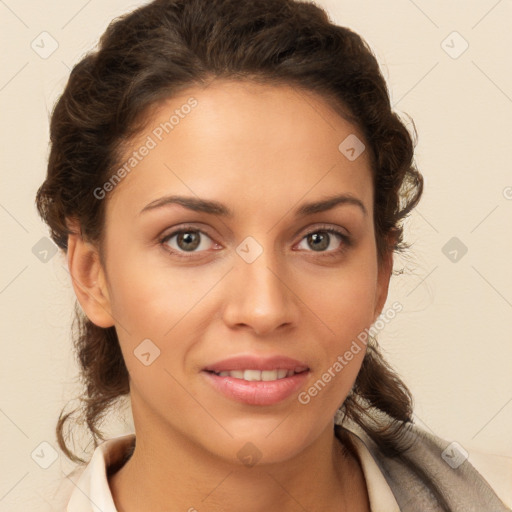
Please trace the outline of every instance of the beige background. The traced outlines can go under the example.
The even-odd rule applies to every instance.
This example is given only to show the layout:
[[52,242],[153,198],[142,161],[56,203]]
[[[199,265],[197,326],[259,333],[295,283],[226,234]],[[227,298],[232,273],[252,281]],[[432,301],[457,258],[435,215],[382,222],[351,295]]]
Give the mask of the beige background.
[[[395,109],[414,118],[418,132],[417,163],[427,182],[423,200],[407,225],[407,238],[413,245],[407,256],[398,258],[395,265],[405,273],[394,277],[389,304],[398,299],[405,308],[380,334],[381,345],[416,396],[416,422],[446,439],[458,441],[465,448],[512,456],[512,274],[510,265],[512,250],[512,31],[512,0],[481,0],[461,1],[392,0],[382,1],[326,0],[320,2],[338,22],[362,34],[375,51],[390,86]],[[49,2],[8,0],[0,2],[0,41],[3,47],[0,86],[2,152],[1,157],[0,220],[2,231],[2,262],[0,278],[0,309],[2,317],[2,351],[0,359],[0,511],[54,511],[50,493],[71,465],[57,449],[57,460],[45,470],[30,457],[34,450],[47,458],[57,446],[54,429],[60,409],[77,393],[77,375],[69,334],[74,296],[61,255],[42,263],[31,250],[47,233],[34,208],[34,195],[44,176],[48,147],[48,119],[53,106],[66,81],[71,66],[93,46],[111,19],[140,4],[118,0]],[[445,255],[442,248],[454,236],[469,249],[456,263]],[[46,30],[59,45],[55,52],[44,59],[30,46],[45,37],[45,50],[51,49],[51,36],[39,35]],[[124,421],[113,421],[107,432],[117,434],[131,431],[129,413]],[[469,46],[460,56],[466,41]]]

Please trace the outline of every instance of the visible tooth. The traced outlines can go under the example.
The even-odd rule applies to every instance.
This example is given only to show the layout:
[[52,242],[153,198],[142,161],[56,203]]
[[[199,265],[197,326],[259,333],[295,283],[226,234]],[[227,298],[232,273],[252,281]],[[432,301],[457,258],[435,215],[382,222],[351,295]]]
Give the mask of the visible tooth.
[[264,370],[264,371],[249,369],[251,370],[242,370],[222,371],[216,374],[222,377],[231,377],[251,381],[271,381],[293,376],[296,372],[293,370],[280,369],[270,370]]
[[277,379],[281,379],[286,377],[287,376],[289,372],[285,369],[281,369],[277,370]]
[[267,381],[276,380],[278,377],[278,370],[267,370],[261,372],[261,380],[263,381]]
[[261,380],[261,373],[263,373],[259,370],[245,370],[243,376],[244,380],[251,381],[257,381]]

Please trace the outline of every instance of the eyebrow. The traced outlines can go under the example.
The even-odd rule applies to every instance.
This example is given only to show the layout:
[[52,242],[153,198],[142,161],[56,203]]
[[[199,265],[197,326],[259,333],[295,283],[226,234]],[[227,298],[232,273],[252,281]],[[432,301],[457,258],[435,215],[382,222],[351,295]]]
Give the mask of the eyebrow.
[[[213,200],[208,200],[195,197],[190,197],[174,195],[169,195],[153,201],[147,205],[141,210],[140,214],[174,204],[177,204],[194,211],[223,216],[229,218],[234,218],[234,212],[225,205],[220,202]],[[295,217],[302,217],[330,210],[339,205],[353,205],[359,207],[363,214],[367,216],[367,210],[361,200],[348,194],[343,194],[316,201],[303,204],[294,212]]]

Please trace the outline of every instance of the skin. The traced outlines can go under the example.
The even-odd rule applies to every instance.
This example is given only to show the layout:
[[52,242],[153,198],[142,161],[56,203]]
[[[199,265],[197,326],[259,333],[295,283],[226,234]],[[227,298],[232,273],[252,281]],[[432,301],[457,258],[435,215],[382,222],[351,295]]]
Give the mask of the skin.
[[[374,322],[385,304],[392,263],[391,255],[378,263],[373,220],[373,191],[368,151],[351,162],[337,148],[350,133],[365,141],[359,130],[331,109],[320,96],[291,87],[218,80],[205,88],[192,88],[154,108],[145,131],[127,147],[126,157],[139,147],[155,127],[193,96],[199,103],[107,196],[104,266],[100,260],[98,247],[73,234],[69,237],[68,261],[76,294],[88,318],[101,327],[115,326],[130,378],[130,392],[137,443],[133,456],[109,481],[118,510],[222,511],[370,510],[365,482],[358,459],[347,452],[333,433],[333,417],[353,385],[364,356],[363,349],[306,405],[300,404],[296,394],[273,406],[246,405],[226,398],[209,385],[200,370],[208,364],[238,354],[285,355],[307,362],[311,371],[301,391],[308,389],[349,347],[358,334]],[[176,204],[140,213],[150,202],[172,193],[222,202],[234,212],[233,218],[190,210]],[[357,205],[347,203],[306,217],[294,217],[293,211],[304,203],[320,200],[342,193],[360,200],[367,214]],[[186,223],[205,232],[193,253],[175,236],[162,244],[159,240]],[[253,237],[264,251],[253,263],[247,263],[235,250],[247,236]],[[160,356],[146,367],[133,353],[143,339],[150,339],[160,350]],[[261,451],[261,458],[254,467],[245,467],[236,454],[249,441]],[[319,251],[306,235],[311,231],[331,238]],[[321,230],[327,225],[349,235],[351,244]],[[165,248],[178,251],[183,257],[169,253]]]

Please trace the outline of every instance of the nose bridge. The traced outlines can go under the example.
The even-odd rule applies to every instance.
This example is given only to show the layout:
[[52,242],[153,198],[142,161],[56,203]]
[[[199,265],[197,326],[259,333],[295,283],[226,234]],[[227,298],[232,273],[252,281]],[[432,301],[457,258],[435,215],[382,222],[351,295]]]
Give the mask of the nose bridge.
[[[284,272],[285,263],[274,250],[270,242],[264,246],[254,238],[248,237],[236,248],[235,267],[230,278],[230,286],[231,290],[230,301],[226,308],[225,319],[231,326],[244,324],[260,334],[277,328],[284,324],[294,323],[297,319],[293,295],[286,282],[287,278]],[[267,237],[268,242],[272,237]]]

